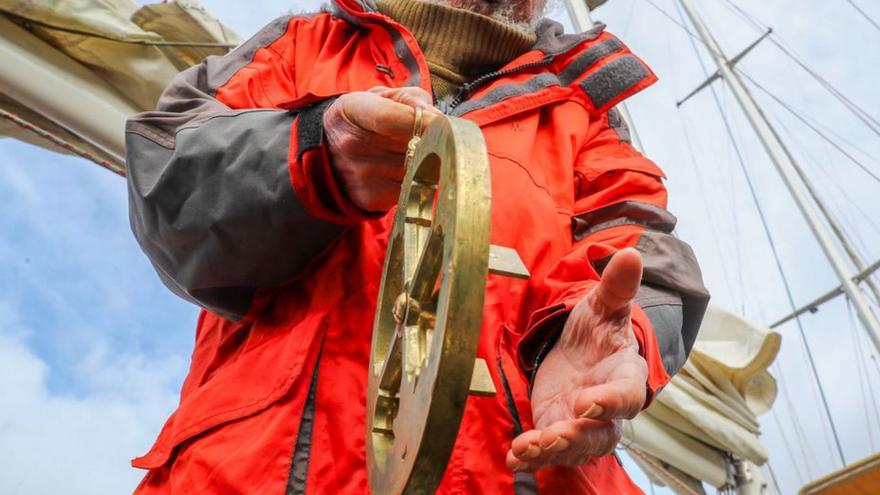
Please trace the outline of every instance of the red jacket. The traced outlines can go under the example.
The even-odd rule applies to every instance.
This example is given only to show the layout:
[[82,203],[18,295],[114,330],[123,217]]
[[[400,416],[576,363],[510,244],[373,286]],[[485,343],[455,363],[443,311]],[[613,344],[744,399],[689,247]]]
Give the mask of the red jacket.
[[[375,10],[369,1],[338,0],[334,12],[278,19],[226,57],[214,57],[180,74],[164,93],[156,111],[135,116],[126,127],[132,229],[163,281],[175,292],[205,308],[199,320],[191,366],[177,411],[169,418],[152,449],[132,464],[149,471],[136,493],[362,494],[368,491],[365,464],[365,395],[373,315],[392,215],[370,216],[356,209],[337,188],[328,161],[322,126],[323,111],[336,95],[373,87],[415,85],[431,91],[427,65],[412,34]],[[599,28],[580,35],[562,35],[558,23],[543,22],[535,48],[438,106],[448,113],[476,122],[485,134],[492,170],[492,243],[515,248],[533,275],[529,281],[489,276],[479,353],[490,365],[498,396],[469,398],[459,436],[439,492],[444,494],[559,493],[638,493],[613,455],[596,459],[579,469],[555,469],[514,477],[503,462],[513,436],[532,427],[527,378],[573,305],[596,283],[609,256],[622,247],[635,246],[645,257],[645,277],[632,322],[649,369],[648,392],[651,398],[682,364],[691,346],[708,299],[691,249],[671,235],[676,219],[667,212],[662,170],[628,145],[627,130],[613,106],[654,82],[656,76],[620,42]]]

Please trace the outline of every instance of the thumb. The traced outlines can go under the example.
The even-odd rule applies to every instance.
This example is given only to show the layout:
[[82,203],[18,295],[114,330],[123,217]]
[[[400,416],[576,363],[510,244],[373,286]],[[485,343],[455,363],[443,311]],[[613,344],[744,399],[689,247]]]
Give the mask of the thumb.
[[643,265],[640,253],[632,248],[626,248],[617,252],[609,262],[603,273],[601,281],[594,292],[596,300],[604,309],[606,313],[614,313],[628,307],[637,293],[641,283]]

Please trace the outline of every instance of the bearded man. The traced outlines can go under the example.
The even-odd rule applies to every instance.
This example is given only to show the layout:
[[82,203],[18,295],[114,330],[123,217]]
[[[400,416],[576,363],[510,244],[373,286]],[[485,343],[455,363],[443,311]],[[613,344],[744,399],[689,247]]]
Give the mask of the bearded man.
[[614,105],[654,82],[654,74],[618,40],[599,27],[578,35],[564,35],[558,23],[542,18],[543,0],[450,0],[449,4],[405,0],[338,0],[325,13],[279,18],[227,56],[210,58],[180,74],[165,91],[156,110],[130,119],[127,130],[131,222],[136,236],[166,286],[202,307],[191,365],[177,410],[166,423],[152,449],[132,464],[149,471],[136,492],[140,494],[366,494],[365,398],[372,325],[386,246],[404,171],[404,155],[419,107],[426,124],[445,113],[467,119],[481,127],[488,149],[492,179],[491,242],[515,249],[531,272],[530,281],[489,276],[478,355],[489,363],[496,397],[469,397],[458,437],[438,494],[639,493],[613,453],[623,419],[636,416],[684,363],[709,300],[691,249],[671,235],[676,218],[667,212],[662,170],[629,146],[627,130]]

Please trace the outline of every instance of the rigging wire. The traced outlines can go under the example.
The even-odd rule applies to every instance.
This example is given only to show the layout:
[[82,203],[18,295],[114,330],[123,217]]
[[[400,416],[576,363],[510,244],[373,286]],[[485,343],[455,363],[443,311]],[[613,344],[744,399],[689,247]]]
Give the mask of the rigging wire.
[[[852,263],[859,272],[865,269],[864,259],[872,259],[866,255],[872,251],[865,243],[856,225],[862,225],[858,222],[851,222],[846,208],[840,208],[838,204],[833,201],[834,195],[830,194],[824,199],[820,191],[814,190],[817,200],[822,200],[828,209],[828,216],[837,219],[837,228],[841,230],[841,235],[854,241],[846,248],[852,250]],[[787,135],[789,140],[793,141],[798,149],[803,150],[803,155],[813,168],[826,176],[827,182],[840,191],[841,195],[865,220],[865,224],[873,227],[875,232],[880,232],[872,218],[852,199],[852,194],[841,185],[837,177],[826,169],[821,160],[815,160],[812,154],[806,151],[808,147],[797,139],[796,135],[790,131],[783,121],[777,117],[775,122]],[[880,303],[880,295],[875,284],[873,274],[863,280],[870,287],[868,301],[875,305]],[[816,187],[821,187],[825,182],[819,181]],[[830,157],[826,157],[826,162],[831,162]]]
[[854,355],[856,359],[859,384],[859,389],[864,407],[865,418],[870,447],[872,452],[876,451],[875,443],[869,408],[868,394],[870,394],[872,404],[875,418],[880,417],[877,406],[876,397],[872,389],[867,382],[867,369],[865,359],[863,354],[861,348],[850,298],[846,297],[847,314],[853,347]]
[[[869,390],[871,397],[874,410],[874,417],[878,424],[878,430],[880,430],[880,405],[879,407],[875,389],[870,378],[871,376],[867,360],[865,349],[869,349],[870,357],[876,363],[876,357],[873,352],[873,348],[869,342],[868,342],[864,332],[856,331],[859,344],[859,349],[862,354],[862,358],[864,363],[866,380],[866,386]],[[878,376],[880,376],[880,369],[878,369]]]
[[625,21],[622,33],[621,32],[622,39],[628,39],[628,34],[631,23],[633,21],[634,17],[635,10],[635,6],[638,0],[631,0],[630,4],[630,8]]
[[777,495],[782,495],[783,492],[781,490],[770,460],[768,459],[766,463],[770,477],[770,478],[773,483]]
[[[731,123],[721,104],[719,97],[714,87],[710,86],[712,94],[735,150],[755,207],[761,220],[761,224],[770,247],[778,271],[781,276],[791,311],[795,312],[797,308],[789,281],[786,276],[782,265],[780,256],[773,237],[765,214],[741,151],[734,138]],[[805,350],[815,383],[821,398],[821,403],[825,411],[842,465],[846,466],[846,460],[837,430],[830,409],[806,335],[803,325],[799,316],[795,318],[800,337]],[[708,70],[700,57],[696,44],[691,42],[692,47],[707,78]],[[684,22],[684,16],[677,3],[674,3],[680,19]]]
[[[704,205],[704,211],[708,217],[710,229],[717,253],[722,258],[720,263],[724,277],[725,284],[732,300],[739,299],[739,305],[744,306],[743,291],[738,294],[734,292],[732,284],[733,277],[729,272],[728,263],[724,262],[723,249],[717,226],[721,223],[716,220],[716,211],[708,199],[709,195],[701,194],[699,196]],[[700,167],[698,166],[693,141],[682,110],[681,106],[676,106],[676,113],[680,127],[684,137],[690,165],[701,191],[709,191],[707,183]],[[677,93],[679,85],[679,76],[676,63],[672,63],[672,52],[671,41],[668,24],[664,24],[666,44],[667,65],[671,68],[673,89]],[[637,2],[634,0],[633,5]]]
[[[834,194],[827,194],[823,199],[830,208],[830,215],[839,220],[838,224],[846,237],[855,241],[851,246],[860,259],[871,259],[868,255],[871,251],[864,241],[855,225],[860,224],[851,220],[846,208],[841,208],[834,200]],[[880,228],[874,221],[852,198],[852,194],[841,185],[837,177],[826,169],[821,160],[815,160],[810,153],[804,152],[803,156],[813,168],[823,174],[828,183],[835,188],[849,205],[864,218],[865,224],[873,228],[876,233],[880,233]],[[777,118],[776,123],[785,133],[789,140],[793,141],[798,149],[804,150],[808,149],[803,142],[799,141],[794,133],[790,131],[783,121]],[[825,181],[817,181],[817,187],[825,186]],[[860,271],[864,269],[864,264],[855,267]]]
[[[783,398],[790,416],[795,420],[792,423],[799,450],[803,459],[803,465],[809,479],[813,478],[809,460],[804,446],[806,442],[805,436],[800,427],[800,423],[797,419],[796,411],[788,394],[785,379],[780,367],[775,361],[771,366],[778,377],[780,385],[779,389],[783,391]],[[777,413],[777,408],[773,407],[771,412],[785,446],[785,450],[798,478],[800,486],[805,483],[805,479],[799,468],[799,463],[795,460],[794,451],[790,445],[784,429]]]
[[758,34],[763,34],[765,30],[763,27],[761,22],[743,10],[738,8],[726,0],[718,0],[720,4],[727,8],[730,11],[742,19],[754,29]]
[[[738,136],[734,137],[729,133],[727,138],[729,152],[733,150],[738,161],[742,164],[743,156],[736,147],[738,142],[743,142],[741,133],[739,133],[739,129],[734,125],[731,130]],[[739,219],[740,199],[740,191],[735,189],[731,207],[735,223],[735,234],[738,238],[741,232]],[[728,92],[721,93],[722,101],[725,106],[722,115],[728,115],[731,103]],[[738,272],[738,280],[741,293],[746,294],[745,285],[745,270],[740,269]],[[733,188],[740,182],[736,180],[736,171],[734,167],[730,165],[729,170],[729,182]],[[738,266],[742,267],[742,242],[736,242],[736,258]],[[745,303],[743,300],[743,310],[742,314],[746,316],[745,307]],[[765,317],[762,321],[766,321]],[[761,309],[764,309],[762,304]]]
[[[851,197],[851,193],[841,184],[836,175],[831,173],[823,164],[835,162],[826,154],[825,160],[816,159],[813,154],[806,151],[808,149],[805,143],[799,139],[796,133],[792,132],[781,118],[775,116],[774,125],[783,131],[787,140],[793,142],[795,149],[803,150],[799,161],[804,158],[803,162],[809,164],[814,169],[823,174],[827,182],[818,181],[814,183],[818,189],[829,184],[834,187],[847,202],[860,214],[867,225],[871,226],[876,233],[880,234],[880,227]],[[852,234],[858,230],[853,228],[849,223],[844,231],[848,231],[848,237],[854,238],[862,251],[858,253],[860,257],[867,259],[866,253],[870,252],[860,236]],[[830,211],[833,216],[841,221],[847,220],[846,209],[837,207],[837,211]],[[829,202],[833,199],[834,195],[830,193],[822,197],[823,201]]]
[[851,6],[876,29],[880,32],[880,24],[876,21],[865,11],[857,4],[852,0],[844,0]]
[[747,73],[738,69],[736,70],[756,87],[771,98],[800,121],[808,127],[842,154],[875,181],[880,183],[880,177],[873,171],[869,169],[867,165],[863,163],[827,135],[820,129],[807,120],[807,118],[775,94],[759,83]]
[[677,26],[687,34],[692,40],[701,44],[708,49],[710,49],[704,40],[690,30],[684,23],[677,20],[663,8],[658,5],[652,0],[643,0],[662,15],[668,20]]
[[[821,86],[833,96],[861,121],[875,134],[880,135],[880,122],[848,97],[828,80],[811,67],[774,31],[768,38],[780,51],[805,71]],[[750,20],[755,27],[766,31],[770,27],[750,14],[732,0],[721,0]]]

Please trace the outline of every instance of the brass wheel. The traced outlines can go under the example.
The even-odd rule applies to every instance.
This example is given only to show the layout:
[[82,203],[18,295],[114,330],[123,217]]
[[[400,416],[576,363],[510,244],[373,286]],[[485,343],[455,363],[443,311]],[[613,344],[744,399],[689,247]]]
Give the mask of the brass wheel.
[[480,129],[471,122],[454,118],[437,118],[420,141],[404,182],[387,252],[374,326],[367,406],[367,455],[371,492],[382,495],[434,493],[443,476],[458,431],[472,379],[482,316],[482,309],[489,262],[490,184],[488,158]]

